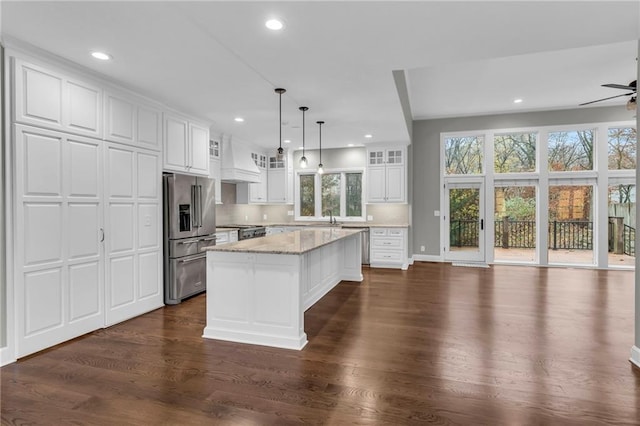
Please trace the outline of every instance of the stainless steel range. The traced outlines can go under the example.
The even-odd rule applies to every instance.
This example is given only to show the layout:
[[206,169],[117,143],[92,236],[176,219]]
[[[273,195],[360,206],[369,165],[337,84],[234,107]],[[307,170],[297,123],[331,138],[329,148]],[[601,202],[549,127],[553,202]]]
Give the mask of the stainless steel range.
[[262,237],[266,235],[266,229],[264,226],[254,225],[241,225],[236,224],[232,225],[223,225],[226,227],[239,228],[238,235],[238,240],[244,240],[254,238]]

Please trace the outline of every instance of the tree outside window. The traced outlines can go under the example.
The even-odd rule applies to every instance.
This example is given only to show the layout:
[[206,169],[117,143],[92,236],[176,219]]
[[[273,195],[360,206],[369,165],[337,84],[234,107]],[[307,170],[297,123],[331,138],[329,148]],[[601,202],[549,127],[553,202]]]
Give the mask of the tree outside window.
[[341,179],[341,175],[337,173],[333,173],[329,174],[323,174],[321,178],[322,193],[321,197],[322,203],[321,211],[323,216],[328,216],[330,215],[335,217],[340,216],[340,199]]
[[364,212],[362,172],[347,171],[327,173],[321,175],[311,174],[299,174],[299,181],[300,205],[299,217],[320,219],[327,216],[363,219]]
[[608,128],[608,170],[619,170],[636,169],[637,141],[636,129],[632,128]]
[[536,169],[536,151],[537,133],[516,133],[508,134],[496,135],[494,139],[494,169],[496,173],[534,172]]
[[593,155],[595,132],[592,130],[579,130],[577,131],[569,131],[551,132],[548,136],[548,146],[549,150],[548,157],[549,162],[548,165],[550,171],[571,171],[594,170]]
[[306,175],[300,175],[300,216],[307,217],[315,217],[315,175],[311,174]]
[[456,175],[479,174],[483,173],[482,161],[483,163],[484,137],[480,136],[470,136],[466,137],[447,138],[445,141],[445,174],[452,175]]

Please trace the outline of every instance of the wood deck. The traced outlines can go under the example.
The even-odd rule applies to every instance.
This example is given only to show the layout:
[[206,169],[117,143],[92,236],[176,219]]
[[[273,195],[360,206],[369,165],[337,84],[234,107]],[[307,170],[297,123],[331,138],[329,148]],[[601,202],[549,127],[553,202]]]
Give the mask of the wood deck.
[[447,264],[417,263],[408,271],[364,269],[365,280],[362,284],[343,282],[304,314],[309,343],[301,352],[203,339],[206,294],[69,342],[1,368],[1,424],[85,425],[314,424],[368,424],[557,425],[640,424],[640,372],[627,361],[633,341],[634,272],[497,265],[488,269],[457,267]]

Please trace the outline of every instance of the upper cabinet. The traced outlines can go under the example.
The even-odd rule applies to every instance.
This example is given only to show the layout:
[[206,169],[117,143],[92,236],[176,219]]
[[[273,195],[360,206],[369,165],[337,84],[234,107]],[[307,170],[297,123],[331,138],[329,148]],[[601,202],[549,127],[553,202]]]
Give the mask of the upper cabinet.
[[98,138],[102,138],[102,100],[103,92],[101,88],[90,83],[32,64],[21,59],[15,58],[14,63],[15,89],[15,103],[14,118],[16,122],[82,135]]
[[176,114],[164,113],[164,169],[167,170],[209,176],[209,129],[205,126],[192,122],[187,118]]
[[147,148],[158,151],[162,149],[162,114],[160,110],[132,97],[107,91],[105,95],[105,139],[111,141]]
[[293,181],[292,154],[288,149],[283,156],[271,155],[268,158],[267,198],[269,203],[293,203]]
[[240,183],[236,185],[236,200],[238,204],[264,204],[268,202],[268,189],[267,182],[268,178],[267,165],[267,156],[262,153],[251,151],[251,158],[255,163],[259,170],[260,174],[260,182],[254,183]]
[[367,172],[368,180],[367,201],[370,203],[405,203],[407,199],[406,192],[406,146],[395,146],[391,147],[369,148],[367,152]]
[[215,200],[216,204],[222,204],[221,191],[221,160],[220,156],[221,152],[220,140],[209,140],[209,152],[210,172],[209,177],[214,179],[215,193]]

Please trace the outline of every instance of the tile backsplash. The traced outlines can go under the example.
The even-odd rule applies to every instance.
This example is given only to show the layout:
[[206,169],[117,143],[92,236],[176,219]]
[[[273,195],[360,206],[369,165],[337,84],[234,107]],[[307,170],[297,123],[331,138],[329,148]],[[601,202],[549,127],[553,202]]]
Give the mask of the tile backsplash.
[[[289,216],[287,211],[294,210],[294,205],[279,205],[273,204],[267,205],[245,204],[236,204],[236,185],[227,183],[222,183],[222,199],[223,205],[216,205],[216,222],[218,226],[228,224],[240,224],[281,223],[285,224],[294,222],[294,216]],[[367,222],[373,224],[408,224],[410,208],[408,204],[367,204],[366,211],[368,216],[373,216],[373,220]]]

